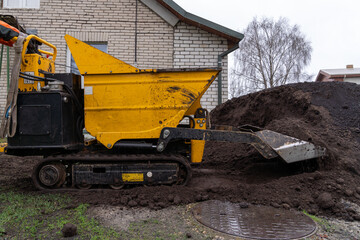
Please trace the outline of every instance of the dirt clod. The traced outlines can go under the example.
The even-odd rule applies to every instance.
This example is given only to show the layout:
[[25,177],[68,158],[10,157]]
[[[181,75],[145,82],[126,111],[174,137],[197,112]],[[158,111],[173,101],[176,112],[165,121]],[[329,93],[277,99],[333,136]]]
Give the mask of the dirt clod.
[[270,203],[270,205],[276,208],[280,208],[281,207],[278,203],[274,202]]
[[73,224],[70,223],[66,223],[63,227],[61,231],[64,238],[65,237],[72,237],[76,235],[77,235],[77,226]]
[[127,204],[129,200],[127,196],[122,197],[120,199],[120,203],[124,205],[126,205]]
[[346,190],[345,191],[345,195],[349,197],[351,197],[354,193],[352,190],[348,189]]
[[173,202],[175,202],[173,203],[177,205],[181,203],[181,197],[178,195],[177,194],[174,198]]
[[203,196],[202,194],[201,200],[204,201],[209,200],[209,195],[208,194],[204,194]]
[[339,184],[344,184],[345,180],[343,178],[339,178],[335,181]]
[[240,202],[242,203],[239,203],[240,208],[249,208],[249,204],[245,202]]
[[159,208],[164,208],[168,205],[164,202],[158,202],[157,205]]
[[291,208],[290,205],[285,203],[286,204],[282,204],[282,207],[285,209],[289,210]]
[[139,205],[144,207],[148,205],[148,204],[147,200],[141,200],[139,203]]
[[129,208],[130,207],[134,207],[137,206],[138,203],[134,200],[130,200],[128,203]]
[[195,201],[198,202],[202,200],[202,198],[201,194],[197,194],[195,197]]
[[167,198],[169,202],[174,202],[174,195],[173,194],[169,194]]
[[330,193],[326,192],[325,192],[321,194],[320,194],[318,198],[317,199],[318,206],[323,209],[327,209],[333,207],[335,204],[332,197]]

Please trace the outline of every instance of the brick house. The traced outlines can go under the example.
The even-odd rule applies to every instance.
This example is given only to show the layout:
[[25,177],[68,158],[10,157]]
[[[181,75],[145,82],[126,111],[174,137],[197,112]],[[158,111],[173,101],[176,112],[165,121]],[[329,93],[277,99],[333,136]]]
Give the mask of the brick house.
[[[188,68],[211,67],[222,67],[221,85],[217,79],[203,97],[202,106],[210,110],[220,103],[228,99],[227,54],[235,50],[243,37],[242,34],[187,12],[171,0],[58,0],[2,0],[0,14],[16,16],[21,24],[28,30],[35,31],[39,36],[57,47],[58,53],[55,66],[57,72],[64,72],[77,71],[68,66],[76,67],[68,50],[63,36],[67,34],[86,42],[115,57],[139,68]],[[6,57],[3,57],[2,72],[0,82],[0,113],[2,113],[5,104],[6,92]]]
[[347,65],[346,68],[342,69],[324,69],[320,70],[316,78],[316,81],[319,82],[340,81],[343,82],[350,82],[360,84],[360,68],[354,68],[353,65]]

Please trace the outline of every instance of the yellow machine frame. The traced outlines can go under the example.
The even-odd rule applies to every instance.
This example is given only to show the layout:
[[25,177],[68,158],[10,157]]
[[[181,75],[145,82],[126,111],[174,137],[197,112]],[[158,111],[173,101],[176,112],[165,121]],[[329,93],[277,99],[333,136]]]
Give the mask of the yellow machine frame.
[[[31,75],[40,77],[44,77],[43,72],[54,73],[55,71],[55,67],[54,63],[57,55],[57,50],[55,46],[40,38],[34,35],[28,35],[25,40],[23,46],[22,57],[21,72],[23,72]],[[18,85],[19,90],[23,92],[32,91],[39,91],[44,85],[44,81],[33,81],[20,78]],[[38,51],[43,54],[45,54],[48,56],[42,56],[36,53],[30,54],[26,53],[29,42],[33,39],[38,41],[51,48],[52,48],[53,52],[50,52],[39,49]],[[51,56],[51,59],[47,58]]]

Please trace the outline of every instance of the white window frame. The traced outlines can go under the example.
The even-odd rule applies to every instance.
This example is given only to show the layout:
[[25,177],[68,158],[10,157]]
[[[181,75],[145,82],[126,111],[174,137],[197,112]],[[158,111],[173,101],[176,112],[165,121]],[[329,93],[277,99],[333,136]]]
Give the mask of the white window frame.
[[40,7],[40,0],[3,0],[3,8],[14,9],[39,9]]

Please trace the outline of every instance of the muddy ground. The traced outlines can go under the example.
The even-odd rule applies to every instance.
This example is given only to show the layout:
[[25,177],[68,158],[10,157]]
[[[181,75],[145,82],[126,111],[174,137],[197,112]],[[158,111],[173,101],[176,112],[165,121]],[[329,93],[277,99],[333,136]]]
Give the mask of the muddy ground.
[[[131,208],[138,207],[154,210],[159,210],[174,205],[188,204],[213,199],[264,205],[268,205],[278,208],[305,210],[312,214],[337,218],[349,221],[360,221],[360,214],[345,202],[360,205],[360,85],[348,83],[304,83],[284,86],[248,95],[230,100],[214,109],[211,113],[212,124],[238,126],[249,124],[283,133],[327,148],[327,155],[323,158],[300,164],[285,165],[280,159],[265,160],[250,146],[242,144],[207,143],[203,164],[193,166],[193,177],[188,186],[129,187],[118,191],[110,190],[92,190],[76,192],[68,192],[76,203],[85,202],[95,206],[111,206]],[[40,159],[36,157],[25,158],[11,157],[0,155],[0,186],[12,185],[25,191],[36,191],[31,182],[30,176],[32,167]]]
[[[241,177],[232,175],[225,171],[219,171],[209,168],[197,169],[188,187],[137,187],[118,191],[112,190],[88,190],[84,192],[65,192],[73,201],[66,209],[76,208],[81,202],[90,204],[87,215],[94,218],[104,226],[111,228],[119,232],[124,231],[137,232],[137,239],[166,239],[169,234],[170,227],[176,239],[202,239],[231,240],[238,239],[226,234],[208,228],[196,221],[191,212],[192,207],[198,202],[210,199],[219,199],[231,201],[240,201],[250,206],[260,204],[268,205],[266,201],[261,202],[255,199],[267,199],[266,195],[272,196],[271,189],[281,196],[286,192],[290,194],[288,188],[295,180],[284,187],[278,185],[289,177],[282,180],[273,180],[266,184],[271,177],[268,170],[266,175],[260,182],[247,180],[257,178],[255,173]],[[35,189],[31,181],[31,169],[41,158],[37,157],[21,158],[0,154],[0,188],[13,189],[30,195],[45,194],[52,194],[48,192],[42,192]],[[318,231],[308,240],[334,240],[343,239],[360,240],[360,222],[353,219],[344,220],[345,217],[325,216],[326,221],[324,225],[318,223]],[[337,206],[354,215],[360,214],[360,206],[341,197],[337,201]],[[272,207],[289,209],[294,208],[292,204],[283,203],[280,198],[273,200],[271,196],[268,201]],[[244,195],[242,199],[233,197],[239,193],[239,188]],[[301,206],[303,200],[299,200],[300,204],[296,209],[303,210]],[[271,182],[279,182],[270,188],[265,186],[271,186]],[[312,174],[301,174],[312,178]],[[316,214],[323,218],[325,214]],[[9,237],[16,233],[9,232]],[[256,171],[262,173],[261,168]],[[294,196],[300,197],[300,193]],[[269,169],[275,170],[274,166]],[[253,190],[249,188],[256,186]],[[162,233],[165,238],[161,238]],[[260,196],[261,191],[264,195]],[[291,196],[286,202],[290,201]],[[270,190],[265,192],[264,189]],[[310,192],[308,189],[305,193]]]

